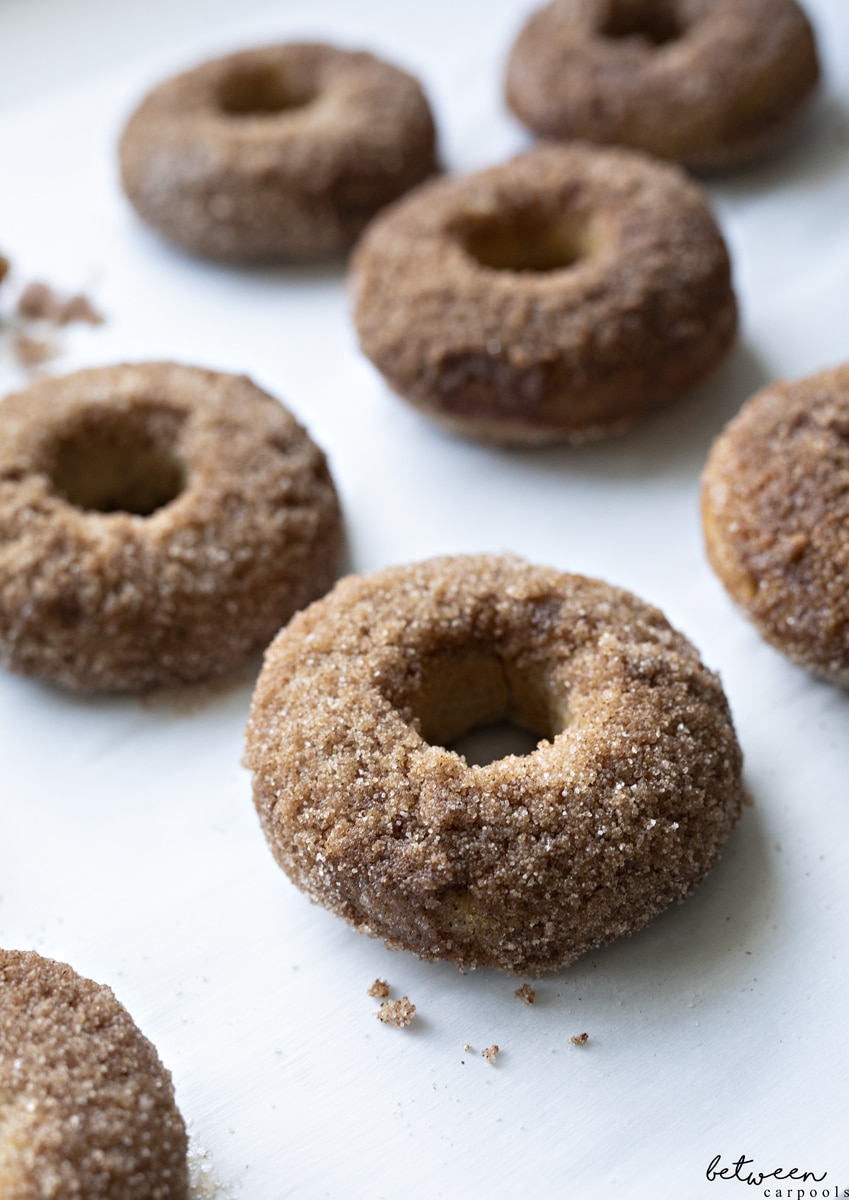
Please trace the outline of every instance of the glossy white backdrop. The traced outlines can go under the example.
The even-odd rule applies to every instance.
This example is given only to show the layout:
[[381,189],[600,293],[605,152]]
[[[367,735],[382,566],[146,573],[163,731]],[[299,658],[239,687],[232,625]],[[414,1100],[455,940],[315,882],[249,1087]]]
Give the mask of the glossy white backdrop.
[[[732,608],[705,563],[697,516],[698,474],[712,438],[750,392],[776,376],[795,376],[849,358],[849,9],[844,0],[810,0],[828,76],[822,97],[785,155],[708,186],[731,246],[743,315],[741,342],[715,381],[621,440],[581,450],[499,451],[459,441],[433,428],[395,399],[355,347],[342,266],[245,271],[190,261],[141,227],[118,192],[114,147],[123,119],[142,93],[166,74],[214,53],[273,39],[310,36],[377,50],[420,75],[436,109],[445,166],[459,172],[501,160],[529,142],[499,98],[503,57],[528,6],[521,0],[408,3],[266,2],[2,0],[0,21],[0,248],[14,261],[16,282],[39,277],[70,290],[85,288],[108,317],[101,329],[69,328],[55,370],[128,359],[169,358],[247,373],[287,402],[328,452],[347,515],[352,570],[450,552],[507,550],[624,585],[660,606],[723,675],[746,756],[747,785],[754,797],[720,867],[691,900],[640,934],[537,982],[533,1008],[513,996],[520,979],[424,964],[359,936],[301,898],[275,866],[259,832],[239,755],[256,663],[237,680],[179,698],[79,699],[23,679],[0,675],[0,945],[38,949],[113,987],[173,1070],[181,1107],[224,1183],[246,1200],[304,1197],[726,1197],[763,1195],[764,1189],[704,1177],[715,1154],[728,1164],[745,1154],[761,1172],[794,1166],[827,1175],[820,1188],[849,1188],[845,1108],[849,1058],[842,1033],[849,968],[849,697],[789,666]],[[380,1026],[365,989],[380,974],[419,1007],[408,1031]],[[0,336],[0,390],[25,381]],[[503,1050],[493,1068],[479,1054],[493,1042]]]

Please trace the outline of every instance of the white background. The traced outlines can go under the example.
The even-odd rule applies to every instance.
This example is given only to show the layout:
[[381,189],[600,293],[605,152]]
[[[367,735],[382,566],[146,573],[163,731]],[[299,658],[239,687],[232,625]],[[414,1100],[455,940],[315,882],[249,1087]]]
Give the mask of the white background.
[[[746,756],[746,781],[753,798],[720,866],[692,899],[640,934],[538,981],[533,1008],[513,996],[520,981],[489,970],[466,975],[383,949],[307,903],[274,865],[255,818],[240,753],[256,663],[228,684],[150,700],[80,699],[8,674],[0,677],[0,945],[40,950],[113,987],[173,1070],[180,1106],[227,1191],[249,1200],[295,1197],[708,1197],[761,1196],[766,1188],[704,1178],[711,1158],[828,1173],[820,1188],[849,1188],[846,1015],[849,882],[849,697],[790,666],[733,609],[705,563],[697,514],[698,476],[712,438],[751,392],[776,376],[797,376],[849,358],[849,7],[844,0],[810,0],[827,76],[822,95],[790,148],[767,164],[708,184],[733,254],[744,323],[734,356],[713,382],[619,441],[582,450],[498,451],[463,442],[435,429],[393,397],[356,348],[342,268],[240,270],[190,261],[142,228],[118,191],[114,145],[125,117],[143,93],[163,76],[212,54],[279,38],[311,36],[379,52],[420,75],[435,107],[445,166],[459,172],[502,160],[529,140],[504,109],[499,88],[505,54],[528,6],[521,0],[340,1],[176,0],[1,0],[0,5],[0,245],[17,269],[0,300],[29,278],[88,292],[108,317],[104,327],[68,329],[55,368],[162,357],[247,373],[287,402],[328,452],[346,512],[354,571],[446,552],[507,550],[624,585],[663,608],[723,677]],[[419,1007],[409,1030],[380,1026],[366,988],[381,975]],[[0,391],[24,384],[6,341],[0,340]],[[479,1053],[493,1042],[503,1050],[493,1067]]]

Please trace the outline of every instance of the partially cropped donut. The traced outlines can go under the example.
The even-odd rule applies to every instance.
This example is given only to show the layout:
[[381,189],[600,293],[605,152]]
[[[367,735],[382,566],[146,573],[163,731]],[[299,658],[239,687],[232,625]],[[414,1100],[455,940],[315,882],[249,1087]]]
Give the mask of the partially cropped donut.
[[119,144],[123,189],[142,218],[170,240],[194,254],[215,259],[248,262],[318,259],[346,251],[376,211],[436,170],[434,123],[422,88],[410,75],[371,55],[313,43],[291,43],[250,50],[210,61],[157,86],[129,119]]
[[798,664],[817,675],[849,689],[849,364],[793,382],[776,382],[751,398],[714,443],[703,475],[701,511],[709,560],[734,601],[743,609],[765,639]]
[[540,137],[563,139],[583,138],[603,143],[632,146],[696,169],[730,168],[769,149],[786,135],[814,89],[820,75],[812,26],[796,0],[555,0],[533,13],[515,41],[508,64],[506,94],[513,111]]
[[[254,697],[247,733],[247,755],[259,817],[277,862],[308,895],[364,932],[429,959],[447,959],[463,967],[487,965],[515,972],[539,972],[563,966],[585,951],[640,928],[670,904],[683,899],[715,863],[741,809],[741,756],[721,684],[659,611],[613,586],[505,557],[462,555],[343,579],[330,594],[297,616],[269,647]],[[449,744],[470,727],[507,719],[542,738],[533,754],[471,766]]]
[[176,364],[156,363],[90,369],[61,378],[44,377],[0,403],[0,662],[17,671],[81,690],[134,691],[203,679],[226,672],[262,649],[293,612],[325,591],[334,578],[342,539],[340,510],[325,458],[291,413],[247,379]]
[[736,333],[736,308],[727,249],[701,190],[676,169],[632,152],[578,144],[542,147],[473,176],[429,182],[378,217],[362,239],[353,259],[356,323],[363,350],[402,397],[456,432],[485,440],[517,443],[576,442],[621,431],[711,373],[726,355]]
[[176,1106],[171,1078],[152,1046],[110,990],[78,975],[70,967],[29,952],[0,950],[0,1194],[4,1200],[186,1200],[189,1194],[186,1129]]

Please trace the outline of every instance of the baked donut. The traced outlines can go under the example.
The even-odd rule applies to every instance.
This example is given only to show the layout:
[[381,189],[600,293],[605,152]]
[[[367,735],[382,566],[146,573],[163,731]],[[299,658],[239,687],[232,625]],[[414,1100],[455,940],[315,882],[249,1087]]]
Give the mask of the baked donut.
[[726,247],[701,191],[677,170],[632,152],[577,145],[543,147],[473,176],[430,182],[376,218],[354,255],[355,318],[363,350],[401,396],[458,433],[489,441],[512,443],[576,442],[620,431],[712,372],[729,349],[736,331],[736,308]]
[[[247,728],[247,757],[258,815],[277,862],[304,892],[364,932],[424,957],[531,974],[561,967],[582,953],[642,927],[669,904],[685,898],[713,865],[741,810],[741,756],[721,684],[658,610],[607,584],[527,564],[516,557],[480,556],[441,558],[341,580],[330,594],[298,615],[267,649]],[[533,754],[473,767],[449,747],[454,738],[474,726],[504,719],[529,728],[542,738]]]
[[341,521],[336,493],[322,453],[286,409],[247,379],[166,362],[89,369],[61,378],[43,377],[0,403],[0,661],[12,669],[77,689],[134,692],[223,674],[263,648],[294,611],[325,591],[333,580],[340,553]]
[[6,1200],[71,1200],[184,1200],[188,1195],[187,1134],[175,1101],[170,1074],[163,1066],[153,1045],[145,1038],[110,989],[77,975],[70,967],[29,952],[0,950],[0,1097],[3,1101],[0,1128],[0,1194]]
[[809,21],[795,0],[555,0],[532,14],[516,40],[507,65],[506,97],[515,114],[539,136],[566,140],[580,138],[603,143],[628,145],[701,170],[733,167],[768,150],[785,137],[816,86],[819,72],[814,36]]
[[434,123],[422,89],[411,76],[369,54],[346,51],[325,45],[293,43],[250,50],[213,60],[165,82],[152,91],[128,121],[120,142],[120,167],[124,191],[144,221],[190,253],[214,259],[247,262],[321,259],[347,250],[376,211],[436,170]]
[[776,382],[752,397],[714,443],[702,476],[703,528],[710,562],[733,600],[742,608],[765,639],[798,664],[817,675],[849,689],[849,368],[849,364],[792,383]]

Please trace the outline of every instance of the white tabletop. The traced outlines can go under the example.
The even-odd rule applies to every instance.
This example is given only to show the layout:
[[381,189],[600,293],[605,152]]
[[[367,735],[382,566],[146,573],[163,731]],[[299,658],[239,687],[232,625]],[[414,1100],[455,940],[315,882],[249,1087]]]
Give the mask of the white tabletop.
[[[733,254],[744,324],[736,351],[714,381],[620,440],[580,450],[500,451],[461,441],[434,428],[395,398],[357,349],[341,268],[242,270],[190,261],[142,227],[118,191],[114,146],[125,117],[142,93],[165,75],[215,52],[304,35],[375,50],[418,73],[434,102],[446,167],[461,172],[503,159],[530,140],[504,110],[499,87],[506,50],[528,6],[523,0],[392,2],[217,0],[4,0],[0,7],[0,247],[16,268],[0,299],[33,277],[89,294],[108,319],[102,327],[68,327],[53,369],[161,357],[246,373],[287,402],[328,453],[346,513],[354,571],[441,553],[506,550],[623,585],[661,607],[723,676],[746,757],[746,782],[753,798],[718,868],[691,899],[639,934],[539,980],[532,1008],[513,996],[520,981],[491,970],[465,974],[384,949],[308,903],[275,866],[258,827],[240,754],[256,663],[233,683],[164,699],[80,699],[25,679],[0,674],[0,945],[44,952],[113,987],[173,1072],[180,1106],[221,1181],[221,1193],[257,1200],[297,1197],[687,1197],[777,1196],[779,1184],[706,1179],[711,1159],[826,1174],[820,1197],[849,1187],[845,1107],[849,1061],[843,1030],[849,974],[849,697],[790,666],[733,608],[705,562],[697,511],[698,476],[712,438],[751,392],[777,376],[797,376],[849,358],[849,6],[845,0],[809,0],[827,73],[823,93],[792,146],[768,163],[708,185]],[[366,989],[380,975],[418,1006],[408,1030],[379,1025]],[[0,338],[0,392],[26,380]],[[494,1042],[502,1048],[494,1067],[479,1052]]]

